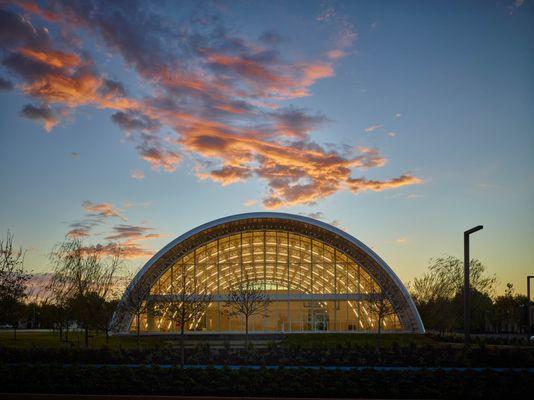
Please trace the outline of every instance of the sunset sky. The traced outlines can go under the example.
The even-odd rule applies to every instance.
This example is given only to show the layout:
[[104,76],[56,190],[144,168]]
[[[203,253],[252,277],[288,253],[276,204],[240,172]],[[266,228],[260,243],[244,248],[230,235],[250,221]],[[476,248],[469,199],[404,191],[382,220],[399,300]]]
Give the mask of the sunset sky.
[[502,284],[513,282],[519,292],[525,292],[526,274],[534,274],[534,6],[533,1],[230,1],[64,1],[0,1],[0,231],[12,230],[18,243],[28,249],[26,266],[37,273],[49,270],[48,251],[67,235],[79,235],[88,243],[119,243],[124,248],[131,271],[141,266],[159,248],[186,231],[208,221],[231,214],[268,210],[308,215],[340,227],[376,250],[406,283],[424,272],[430,258],[448,254],[462,256],[463,230],[482,223],[485,229],[472,237],[472,256],[481,260]]

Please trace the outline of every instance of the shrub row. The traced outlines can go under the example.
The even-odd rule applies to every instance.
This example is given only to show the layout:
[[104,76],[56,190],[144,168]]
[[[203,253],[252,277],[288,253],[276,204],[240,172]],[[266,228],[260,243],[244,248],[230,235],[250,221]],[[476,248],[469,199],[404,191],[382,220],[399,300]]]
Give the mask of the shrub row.
[[[378,350],[370,346],[341,346],[334,348],[307,348],[295,347],[287,348],[274,345],[261,349],[250,349],[248,353],[241,349],[232,349],[228,348],[214,349],[206,345],[199,345],[198,347],[186,349],[186,363],[200,365],[292,365],[381,366],[470,367],[534,367],[534,348],[494,348],[482,346],[476,346],[467,351],[460,347],[409,346],[405,347],[394,346]],[[177,364],[180,359],[180,350],[176,348],[157,349],[65,348],[10,348],[0,347],[0,360],[11,363],[35,363],[128,364]]]
[[21,365],[17,366],[0,366],[0,386],[3,392],[103,394],[127,394],[251,396],[332,397],[458,398],[462,397],[481,398],[513,398],[534,391],[534,380],[531,372],[456,371],[377,371],[371,370],[349,371],[311,369],[217,369],[213,368],[201,369],[160,368],[156,367],[140,368],[116,367],[70,367],[35,365]]
[[[508,337],[504,336],[491,336],[487,335],[481,336],[471,335],[471,343],[477,345],[502,345],[523,346],[528,344],[525,336],[516,336],[518,335]],[[425,336],[439,342],[452,343],[463,343],[464,339],[463,334],[446,334],[442,335],[434,333],[427,333]]]

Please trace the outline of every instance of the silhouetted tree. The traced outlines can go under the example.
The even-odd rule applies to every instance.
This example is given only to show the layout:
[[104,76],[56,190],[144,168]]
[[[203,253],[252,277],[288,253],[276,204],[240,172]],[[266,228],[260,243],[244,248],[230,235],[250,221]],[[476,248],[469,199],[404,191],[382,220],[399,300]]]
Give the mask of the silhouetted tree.
[[508,283],[504,294],[495,298],[493,306],[492,317],[492,326],[499,332],[515,332],[520,331],[523,326],[526,326],[525,304],[527,303],[527,296],[515,294],[513,284]]
[[253,279],[244,274],[238,281],[229,288],[228,293],[228,299],[225,303],[228,315],[240,315],[244,317],[245,321],[245,341],[247,350],[249,346],[249,321],[252,316],[261,314],[266,315],[269,306],[271,302],[269,297],[264,288]]
[[22,248],[15,249],[13,242],[14,240],[14,235],[8,231],[5,239],[0,239],[0,320],[12,326],[15,340],[18,339],[16,335],[24,299],[26,296],[26,291],[27,281],[30,279],[31,275],[27,273],[24,267],[24,252]]
[[49,290],[55,294],[59,305],[71,311],[76,320],[81,323],[85,331],[85,345],[88,346],[89,329],[94,327],[92,322],[97,320],[97,308],[92,308],[96,301],[94,297],[99,297],[104,301],[112,292],[115,278],[121,264],[121,255],[119,246],[85,246],[80,238],[68,238],[54,247],[50,257],[54,270]]
[[[119,302],[114,316],[125,315],[132,315],[135,319],[136,329],[137,347],[140,347],[140,340],[141,318],[142,315],[147,312],[148,308],[147,297],[150,291],[150,287],[146,285],[137,285],[135,278],[131,282],[129,287],[126,291],[120,302]],[[118,320],[113,320],[114,325],[117,326],[123,322]]]
[[[460,328],[463,320],[459,303],[463,298],[463,262],[455,257],[447,256],[442,258],[431,259],[428,268],[428,272],[421,277],[415,278],[411,286],[411,293],[427,329],[437,329],[441,333],[456,328]],[[474,296],[478,299],[472,301],[473,312],[477,313],[477,305],[482,306],[483,320],[487,315],[487,299],[491,300],[490,296],[494,289],[496,282],[496,275],[488,275],[483,264],[476,260],[470,260],[470,281]]]
[[207,288],[201,288],[195,285],[194,279],[188,279],[186,268],[182,266],[181,276],[172,283],[172,301],[166,304],[162,304],[160,309],[155,312],[165,313],[166,318],[174,322],[180,329],[181,368],[183,368],[185,360],[185,353],[184,334],[185,328],[188,323],[192,325],[198,324],[200,319],[206,312],[212,300],[212,295],[207,292]]
[[391,303],[388,299],[385,293],[382,290],[381,292],[372,294],[369,299],[368,304],[370,313],[376,318],[377,324],[377,333],[381,335],[383,324],[386,318],[390,316],[395,315],[396,312]]

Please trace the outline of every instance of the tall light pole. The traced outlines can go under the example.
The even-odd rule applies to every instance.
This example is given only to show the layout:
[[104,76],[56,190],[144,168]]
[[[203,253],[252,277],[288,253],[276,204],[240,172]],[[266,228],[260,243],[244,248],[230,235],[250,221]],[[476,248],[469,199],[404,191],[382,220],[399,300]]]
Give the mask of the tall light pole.
[[470,266],[469,243],[469,235],[483,229],[483,225],[479,225],[464,232],[464,343],[466,347],[469,345],[470,333],[470,306],[469,302],[470,298]]
[[530,343],[531,331],[531,323],[532,325],[531,318],[531,302],[530,283],[530,279],[534,279],[534,275],[530,275],[528,276],[527,277],[527,303],[526,307],[527,315],[527,336],[528,334],[527,340],[527,344]]

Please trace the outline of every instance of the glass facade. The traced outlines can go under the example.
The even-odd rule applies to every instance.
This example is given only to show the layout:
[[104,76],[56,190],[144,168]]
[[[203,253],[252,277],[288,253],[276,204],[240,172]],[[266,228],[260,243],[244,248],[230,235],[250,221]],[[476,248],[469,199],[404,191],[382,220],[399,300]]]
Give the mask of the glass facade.
[[[340,251],[320,241],[303,235],[280,230],[252,230],[221,237],[199,247],[182,257],[169,267],[156,281],[151,288],[147,303],[147,311],[141,318],[141,329],[145,332],[177,332],[180,328],[170,319],[164,306],[177,298],[172,296],[185,287],[201,295],[207,293],[211,295],[211,302],[200,318],[187,324],[186,331],[195,332],[244,332],[244,320],[237,316],[230,316],[224,307],[229,288],[243,279],[252,280],[267,293],[271,301],[267,315],[254,315],[249,322],[249,331],[255,332],[377,331],[377,320],[369,308],[368,298],[380,292],[380,288],[363,268]],[[382,330],[401,330],[396,314],[384,318]],[[158,313],[150,312],[159,303]],[[135,319],[130,329],[135,330]]]

